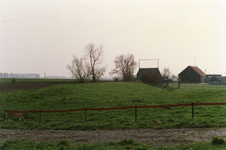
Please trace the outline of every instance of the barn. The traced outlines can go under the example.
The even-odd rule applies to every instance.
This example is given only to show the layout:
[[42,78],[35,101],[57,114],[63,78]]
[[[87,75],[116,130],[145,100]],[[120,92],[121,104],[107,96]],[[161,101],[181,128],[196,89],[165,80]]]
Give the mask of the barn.
[[[159,69],[159,60],[157,59],[139,59],[139,69],[137,73],[137,77],[136,80],[141,81],[144,83],[151,84],[151,85],[155,85],[155,86],[160,83],[161,79],[161,75]],[[141,68],[140,65],[140,61],[156,61],[157,63],[157,67],[147,68]]]
[[142,74],[146,73],[151,74],[158,74],[156,75],[161,77],[161,75],[158,68],[139,68],[138,72],[137,73],[137,80],[141,80]]
[[178,74],[179,78],[180,78],[182,83],[204,83],[205,74],[200,68],[193,66],[189,66],[187,67],[186,67],[183,71]]

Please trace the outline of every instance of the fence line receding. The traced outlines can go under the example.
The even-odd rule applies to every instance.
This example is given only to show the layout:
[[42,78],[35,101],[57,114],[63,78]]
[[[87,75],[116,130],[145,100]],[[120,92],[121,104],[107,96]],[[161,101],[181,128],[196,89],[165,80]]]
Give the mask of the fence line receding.
[[6,117],[7,117],[9,121],[9,116],[8,118],[7,113],[11,115],[18,116],[20,116],[20,122],[22,118],[24,122],[24,118],[22,114],[20,113],[39,113],[39,122],[41,122],[41,113],[57,113],[79,111],[85,111],[85,121],[87,121],[87,111],[90,110],[94,111],[97,110],[97,111],[104,110],[108,110],[125,109],[135,109],[135,121],[137,121],[137,109],[140,108],[156,108],[173,107],[190,106],[192,106],[192,118],[194,118],[194,106],[197,105],[226,105],[226,102],[222,103],[195,103],[191,102],[193,103],[180,104],[176,104],[162,105],[144,106],[140,106],[134,105],[136,106],[119,107],[103,108],[85,108],[79,109],[61,110],[52,110],[54,111],[46,110],[37,110],[27,111],[11,110],[5,109],[4,114],[3,122],[4,122]]

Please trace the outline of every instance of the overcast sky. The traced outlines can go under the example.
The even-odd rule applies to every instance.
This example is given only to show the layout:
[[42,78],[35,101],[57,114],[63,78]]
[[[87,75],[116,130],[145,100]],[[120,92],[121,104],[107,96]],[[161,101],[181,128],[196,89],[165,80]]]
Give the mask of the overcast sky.
[[[73,54],[79,57],[83,57],[85,46],[90,43],[94,43],[97,46],[104,45],[104,54],[103,65],[107,66],[105,76],[109,76],[109,72],[114,69],[114,65],[113,61],[117,55],[130,53],[134,55],[137,63],[139,59],[159,59],[160,72],[167,66],[174,74],[178,74],[189,65],[196,66],[208,74],[219,74],[226,75],[226,0],[0,0],[0,72],[9,73],[38,73],[43,77],[45,71],[47,76],[51,75],[71,77],[70,71],[65,67],[71,63]],[[157,67],[156,61],[142,61],[140,67]],[[138,66],[135,73],[140,68]]]

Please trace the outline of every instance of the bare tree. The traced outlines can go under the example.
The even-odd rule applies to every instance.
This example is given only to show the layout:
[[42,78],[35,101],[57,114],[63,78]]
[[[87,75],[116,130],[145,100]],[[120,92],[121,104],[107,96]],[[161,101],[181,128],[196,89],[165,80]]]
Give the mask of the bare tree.
[[173,73],[171,77],[173,82],[177,82],[178,80],[177,76],[174,74]]
[[169,70],[170,69],[165,67],[163,70],[162,77],[166,79],[168,79],[170,77],[171,73],[171,71]]
[[115,60],[114,59],[115,69],[113,69],[110,73],[110,75],[117,74],[121,77],[122,77],[123,81],[131,81],[133,80],[133,76],[134,70],[137,64],[134,59],[134,56],[131,54],[129,54],[125,55],[123,54],[115,57],[117,58]]
[[89,63],[90,67],[89,74],[92,76],[93,82],[96,82],[96,79],[98,79],[102,76],[103,76],[106,69],[106,67],[100,67],[99,65],[103,63],[102,61],[103,53],[103,46],[101,45],[100,47],[96,48],[95,49],[95,45],[92,43],[90,44],[88,44],[85,48],[86,57],[89,59]]
[[90,76],[89,72],[90,68],[89,69],[89,64],[85,62],[85,60],[81,58],[80,59],[78,58],[74,55],[73,54],[73,59],[71,63],[71,65],[67,65],[67,70],[68,68],[71,72],[73,77],[74,77],[79,80],[80,83],[82,83],[86,81]]
[[171,74],[171,70],[170,72],[169,68],[164,68],[162,75],[163,79],[166,79],[167,87],[168,85],[168,84]]

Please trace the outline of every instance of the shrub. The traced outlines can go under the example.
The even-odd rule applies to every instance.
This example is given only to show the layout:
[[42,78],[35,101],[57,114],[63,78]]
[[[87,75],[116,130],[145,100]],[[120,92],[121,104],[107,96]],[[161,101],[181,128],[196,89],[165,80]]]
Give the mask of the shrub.
[[123,76],[123,80],[124,82],[128,82],[133,81],[133,75],[130,73],[125,73]]
[[12,83],[16,83],[16,79],[14,77],[12,80]]
[[215,145],[221,145],[225,144],[225,140],[223,138],[213,137],[211,141],[212,144]]
[[157,72],[151,73],[143,72],[145,73],[142,73],[141,77],[141,81],[146,84],[148,84],[156,86],[160,84],[161,82],[161,77]]
[[119,143],[122,145],[130,145],[134,144],[134,141],[131,139],[123,139],[125,140],[121,140]]
[[62,140],[58,142],[58,146],[69,146],[69,142],[66,140]]
[[117,78],[113,78],[114,83],[115,82],[118,82],[119,80],[119,78],[115,77]]
[[150,83],[150,77],[149,73],[143,73],[141,76],[141,78],[142,82],[146,84]]

